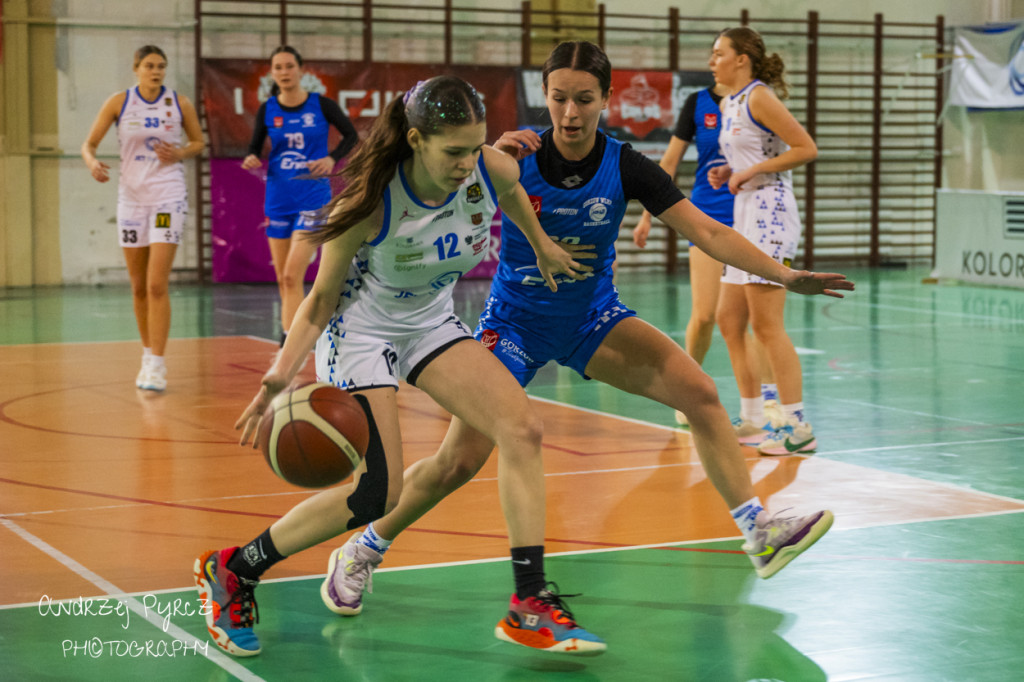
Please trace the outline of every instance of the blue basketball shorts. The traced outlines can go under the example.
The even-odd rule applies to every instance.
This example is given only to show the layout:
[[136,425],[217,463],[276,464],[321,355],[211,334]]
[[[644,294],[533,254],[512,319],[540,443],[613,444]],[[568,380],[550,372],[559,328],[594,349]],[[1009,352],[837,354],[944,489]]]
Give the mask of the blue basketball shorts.
[[489,296],[474,334],[475,338],[491,350],[525,388],[540,368],[552,360],[577,372],[586,379],[585,368],[606,336],[619,321],[636,315],[635,311],[623,305],[615,292],[598,305],[574,315],[545,315],[513,306],[494,296]]
[[318,225],[315,211],[302,211],[297,213],[282,215],[266,215],[266,236],[270,238],[283,239],[290,239],[293,233],[300,230],[309,230],[314,228]]

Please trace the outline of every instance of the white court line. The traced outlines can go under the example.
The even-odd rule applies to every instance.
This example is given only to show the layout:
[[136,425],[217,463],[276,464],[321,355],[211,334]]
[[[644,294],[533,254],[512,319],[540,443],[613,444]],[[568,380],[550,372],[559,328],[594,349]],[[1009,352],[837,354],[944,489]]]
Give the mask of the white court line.
[[833,398],[836,402],[842,402],[870,408],[870,409],[904,413],[941,420],[952,421],[988,426],[995,426],[983,421],[963,419],[944,415],[937,415],[930,413],[883,405],[878,405],[871,403],[851,399]]
[[[166,635],[170,635],[192,647],[197,653],[202,650],[204,657],[238,679],[247,682],[262,682],[263,678],[256,675],[220,651],[215,644],[211,647],[209,641],[201,641],[169,620],[165,621],[158,613],[152,612],[137,599],[130,598],[124,601],[127,607]],[[0,523],[26,541],[101,590],[109,597],[124,595],[123,591],[72,558],[16,524],[4,518],[0,518]]]

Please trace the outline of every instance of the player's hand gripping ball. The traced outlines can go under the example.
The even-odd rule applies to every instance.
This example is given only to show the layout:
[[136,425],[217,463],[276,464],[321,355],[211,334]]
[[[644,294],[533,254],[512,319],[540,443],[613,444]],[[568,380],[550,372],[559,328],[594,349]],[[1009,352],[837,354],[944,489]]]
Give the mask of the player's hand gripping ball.
[[312,383],[284,390],[274,398],[261,419],[258,438],[262,452],[273,471],[284,480],[300,487],[319,488],[333,485],[347,478],[365,455],[369,439],[369,430],[366,415],[361,405],[346,391],[327,384]]

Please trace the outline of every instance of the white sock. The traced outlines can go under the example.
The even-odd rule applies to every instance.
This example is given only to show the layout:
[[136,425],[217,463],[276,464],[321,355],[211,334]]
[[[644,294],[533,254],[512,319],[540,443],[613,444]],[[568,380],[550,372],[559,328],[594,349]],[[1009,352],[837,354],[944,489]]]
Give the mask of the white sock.
[[761,387],[762,397],[766,400],[778,400],[778,396],[777,385],[773,383],[762,383]]
[[357,544],[362,544],[374,550],[383,555],[392,543],[392,540],[387,540],[379,536],[375,531],[371,522],[363,532]]
[[162,367],[165,365],[164,356],[159,356],[151,354],[148,359],[152,367]]
[[144,359],[149,357],[152,356],[152,351],[150,347],[143,347],[143,357]]
[[757,527],[756,520],[758,516],[764,509],[760,499],[756,496],[734,509],[729,510],[737,526],[748,542],[754,542],[756,538],[756,531]]
[[764,425],[767,421],[764,415],[764,398],[760,395],[754,398],[740,398],[741,405],[740,416],[743,419],[759,427]]
[[804,405],[802,401],[796,403],[780,405],[788,421],[794,421],[800,423],[804,422]]

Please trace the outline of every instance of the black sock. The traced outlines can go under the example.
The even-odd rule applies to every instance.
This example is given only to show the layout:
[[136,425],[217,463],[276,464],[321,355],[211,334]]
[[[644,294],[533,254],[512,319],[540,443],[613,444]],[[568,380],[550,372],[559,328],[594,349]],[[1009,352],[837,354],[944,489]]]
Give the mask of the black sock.
[[278,551],[271,538],[269,527],[259,536],[247,544],[239,548],[227,563],[227,568],[239,576],[251,580],[258,580],[262,574],[272,566],[285,558]]
[[511,548],[511,555],[514,574],[516,593],[517,597],[522,600],[528,597],[537,595],[545,586],[546,582],[543,564],[544,556],[544,548],[542,544],[538,546],[515,547]]

